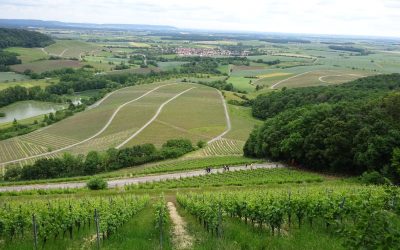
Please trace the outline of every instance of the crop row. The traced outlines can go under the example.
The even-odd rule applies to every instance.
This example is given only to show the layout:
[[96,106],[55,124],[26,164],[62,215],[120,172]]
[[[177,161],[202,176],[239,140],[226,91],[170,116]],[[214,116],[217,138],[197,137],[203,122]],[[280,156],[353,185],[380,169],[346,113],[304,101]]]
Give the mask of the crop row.
[[16,201],[3,203],[0,212],[0,238],[6,241],[12,241],[18,239],[30,239],[34,234],[34,241],[41,240],[43,246],[51,237],[55,238],[69,234],[71,239],[73,236],[73,230],[78,230],[84,227],[91,227],[95,217],[99,230],[105,238],[115,232],[119,227],[146,205],[149,199],[148,196],[137,197],[133,196],[128,197],[122,196],[108,199],[98,198],[85,198],[76,200],[62,199],[47,201],[40,200],[28,202],[22,202]]
[[243,153],[243,143],[240,142],[235,140],[221,139],[216,141],[215,141],[210,144],[205,148],[204,148],[202,153],[206,156],[212,156],[231,155],[242,155]]
[[145,189],[162,188],[186,188],[193,187],[216,186],[234,186],[261,185],[273,183],[281,184],[286,183],[303,183],[322,182],[323,178],[316,174],[287,169],[265,169],[263,168],[251,170],[249,165],[247,170],[231,171],[227,171],[198,176],[175,179],[171,179],[159,182],[150,182],[133,186],[132,187]]
[[270,229],[272,235],[281,233],[282,228],[289,229],[293,227],[301,228],[307,222],[312,228],[317,221],[329,228],[333,228],[342,235],[351,246],[358,249],[373,249],[379,246],[388,249],[397,249],[400,238],[399,228],[400,214],[400,189],[395,187],[364,187],[350,188],[344,187],[329,189],[322,187],[316,187],[294,192],[288,191],[284,192],[252,191],[217,192],[209,193],[198,193],[178,194],[177,199],[180,205],[197,218],[204,225],[213,229],[221,226],[218,217],[232,218],[244,223],[251,223],[254,227]]

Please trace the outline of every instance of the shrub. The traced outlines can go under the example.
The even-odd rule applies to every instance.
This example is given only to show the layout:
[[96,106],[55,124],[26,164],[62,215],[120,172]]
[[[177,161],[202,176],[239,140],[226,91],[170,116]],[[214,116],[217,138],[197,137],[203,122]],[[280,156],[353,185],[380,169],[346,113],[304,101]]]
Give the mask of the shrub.
[[91,190],[99,190],[106,189],[108,185],[108,183],[104,180],[100,178],[96,177],[91,179],[87,182],[87,187]]
[[200,140],[201,141],[198,141],[196,145],[197,145],[198,148],[202,148],[206,146],[208,144],[204,141]]
[[360,180],[364,183],[369,184],[382,185],[386,184],[389,185],[391,184],[390,180],[380,174],[380,173],[376,171],[373,171],[369,172],[365,172],[360,176]]

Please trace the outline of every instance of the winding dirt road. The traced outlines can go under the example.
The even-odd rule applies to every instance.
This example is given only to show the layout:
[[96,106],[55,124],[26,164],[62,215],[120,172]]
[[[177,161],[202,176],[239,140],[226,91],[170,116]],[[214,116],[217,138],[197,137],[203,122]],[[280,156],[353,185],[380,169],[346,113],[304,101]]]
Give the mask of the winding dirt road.
[[[133,184],[138,184],[148,182],[154,182],[172,179],[176,179],[197,176],[206,175],[205,170],[192,170],[194,171],[189,171],[156,175],[152,175],[137,177],[118,179],[108,181],[108,186],[112,188],[113,187],[118,187]],[[86,182],[69,182],[67,183],[58,183],[40,184],[28,185],[8,186],[0,187],[0,192],[15,191],[34,190],[43,189],[47,190],[50,189],[83,188],[86,186]],[[286,166],[278,163],[263,163],[261,164],[255,164],[251,167],[241,166],[230,167],[230,171],[238,171],[243,170],[250,171],[254,169],[258,169],[262,168],[267,169],[278,168],[282,168]],[[212,169],[211,173],[222,173],[224,169],[220,168],[218,169]]]
[[224,110],[226,120],[227,128],[225,131],[216,137],[207,142],[209,144],[220,139],[225,135],[231,130],[231,122],[229,114],[225,100],[221,92],[222,91],[217,90],[219,94],[220,95]]

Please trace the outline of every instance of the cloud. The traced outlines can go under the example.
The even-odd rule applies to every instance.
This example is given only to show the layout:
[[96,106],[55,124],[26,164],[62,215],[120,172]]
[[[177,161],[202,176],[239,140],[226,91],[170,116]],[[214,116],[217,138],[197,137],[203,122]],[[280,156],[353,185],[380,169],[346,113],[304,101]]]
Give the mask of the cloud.
[[10,18],[52,20],[75,22],[114,23],[137,23],[171,25],[183,28],[193,28],[227,30],[286,32],[333,34],[400,36],[400,30],[396,27],[400,20],[400,2],[396,0],[291,0],[255,0],[239,1],[195,0],[160,0],[69,0],[60,1],[52,0],[0,0],[0,18]]

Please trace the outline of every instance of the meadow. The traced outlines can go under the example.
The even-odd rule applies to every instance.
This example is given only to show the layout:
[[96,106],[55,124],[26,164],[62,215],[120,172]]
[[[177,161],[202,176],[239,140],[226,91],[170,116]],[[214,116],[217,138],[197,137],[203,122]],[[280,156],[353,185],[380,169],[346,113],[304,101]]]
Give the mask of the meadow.
[[[0,72],[0,83],[7,82],[5,83],[14,82],[30,79],[26,76],[21,74],[18,74],[14,72]],[[7,85],[0,84],[1,87],[5,86]]]

